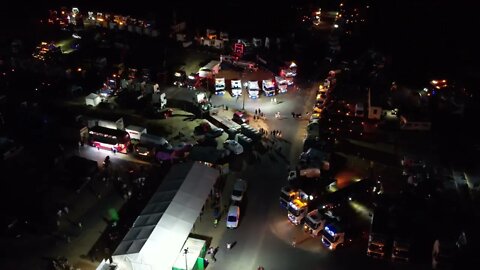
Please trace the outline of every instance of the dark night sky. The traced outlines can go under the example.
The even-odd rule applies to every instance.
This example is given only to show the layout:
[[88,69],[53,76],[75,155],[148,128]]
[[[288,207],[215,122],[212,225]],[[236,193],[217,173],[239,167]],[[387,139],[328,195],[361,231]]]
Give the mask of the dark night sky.
[[[429,75],[434,75],[449,72],[465,72],[465,67],[477,67],[480,60],[475,25],[479,25],[474,5],[470,4],[465,0],[456,1],[438,0],[371,0],[376,11],[372,23],[372,34],[370,38],[372,43],[381,50],[392,54],[394,61],[400,69],[413,64],[411,71]],[[261,1],[247,0],[239,1],[223,0],[197,1],[192,5],[192,1],[180,0],[168,2],[162,0],[155,3],[163,8],[154,8],[150,1],[144,0],[129,1],[113,0],[94,1],[90,0],[74,1],[70,0],[60,1],[37,0],[27,5],[18,1],[8,1],[2,4],[7,6],[0,11],[0,21],[8,21],[16,17],[31,18],[38,17],[40,12],[46,13],[46,9],[63,5],[68,7],[75,3],[81,8],[86,8],[90,7],[150,18],[166,18],[170,21],[171,12],[169,6],[176,6],[179,16],[184,12],[197,23],[203,23],[208,25],[210,21],[223,21],[224,28],[229,29],[226,25],[233,24],[235,28],[245,32],[253,31],[261,24],[273,29],[284,13],[289,12],[287,3],[297,2],[320,2],[318,1]],[[18,34],[17,29],[0,30]]]
[[472,6],[461,1],[431,0],[414,0],[404,1],[397,0],[393,1],[378,1],[376,16],[378,23],[373,26],[381,47],[392,52],[395,60],[402,67],[414,64],[411,72],[421,72],[433,75],[449,72],[465,72],[464,67],[477,67],[480,60],[475,25],[477,25]]

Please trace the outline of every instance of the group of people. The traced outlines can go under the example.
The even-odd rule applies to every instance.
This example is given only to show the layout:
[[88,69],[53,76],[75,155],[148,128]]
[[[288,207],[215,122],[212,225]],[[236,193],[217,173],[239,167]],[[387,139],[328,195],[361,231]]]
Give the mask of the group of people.
[[295,118],[301,118],[302,117],[302,113],[298,113],[298,114],[294,112],[291,112],[292,117]]
[[263,112],[262,112],[260,108],[257,109],[253,112],[255,113],[253,118],[254,118],[255,121],[261,118],[261,119],[265,120],[265,116]]
[[270,133],[270,135],[274,138],[278,138],[276,137],[281,138],[282,136],[282,132],[279,130],[272,130]]

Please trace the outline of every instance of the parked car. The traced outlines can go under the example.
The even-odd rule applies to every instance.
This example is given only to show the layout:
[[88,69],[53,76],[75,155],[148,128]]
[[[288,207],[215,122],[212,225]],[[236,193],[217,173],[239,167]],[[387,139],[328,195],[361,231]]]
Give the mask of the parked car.
[[216,138],[222,135],[224,131],[222,128],[219,128],[210,123],[204,122],[194,128],[194,135],[197,136],[204,136],[208,138]]
[[172,156],[178,158],[182,158],[186,156],[190,151],[192,149],[193,145],[188,143],[182,142],[178,144],[174,146],[173,147],[173,151]]
[[231,196],[231,200],[235,201],[240,202],[243,200],[244,194],[246,192],[247,188],[247,183],[245,180],[241,179],[237,179],[234,184]]
[[223,145],[224,145],[224,148],[229,150],[233,152],[233,153],[237,155],[242,154],[244,150],[242,145],[237,142],[238,141],[232,140],[226,140]]
[[295,170],[291,170],[288,175],[288,179],[287,177],[288,182],[291,182],[297,179],[297,171]]
[[248,124],[249,122],[248,118],[247,118],[243,112],[238,111],[234,113],[233,116],[232,120],[237,123],[241,125],[242,124]]
[[233,229],[238,227],[240,215],[240,207],[235,205],[231,205],[229,208],[226,220],[226,227],[230,229]]

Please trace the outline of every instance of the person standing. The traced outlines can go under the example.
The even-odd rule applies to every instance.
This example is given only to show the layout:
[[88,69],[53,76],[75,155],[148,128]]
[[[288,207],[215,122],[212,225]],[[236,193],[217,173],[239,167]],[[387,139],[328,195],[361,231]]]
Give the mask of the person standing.
[[212,260],[212,261],[216,262],[215,251],[216,250],[212,247],[211,246],[208,250],[208,252],[207,252],[210,256]]

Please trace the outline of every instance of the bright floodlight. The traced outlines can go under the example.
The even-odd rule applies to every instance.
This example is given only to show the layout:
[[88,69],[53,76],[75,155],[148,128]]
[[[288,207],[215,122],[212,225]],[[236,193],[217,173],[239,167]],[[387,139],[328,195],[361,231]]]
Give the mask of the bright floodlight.
[[333,28],[338,28],[340,26],[337,24],[332,25],[335,27]]

